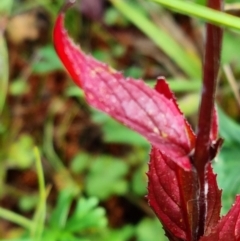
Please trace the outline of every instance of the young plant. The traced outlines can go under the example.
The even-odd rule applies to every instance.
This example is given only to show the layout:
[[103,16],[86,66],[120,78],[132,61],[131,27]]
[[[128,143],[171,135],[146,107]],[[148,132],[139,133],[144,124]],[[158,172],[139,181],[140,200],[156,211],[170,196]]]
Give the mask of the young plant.
[[[161,222],[169,241],[223,241],[228,240],[235,241],[240,240],[240,197],[237,197],[234,205],[225,217],[220,218],[221,200],[221,192],[218,188],[216,178],[210,165],[222,143],[222,139],[218,139],[217,113],[214,107],[214,98],[219,67],[222,36],[222,29],[211,24],[207,24],[206,37],[206,44],[203,63],[203,88],[199,114],[199,118],[196,135],[195,134],[179,109],[174,96],[163,77],[158,78],[155,89],[149,88],[143,81],[125,77],[120,73],[103,63],[86,54],[72,42],[63,26],[64,18],[64,12],[70,4],[70,1],[59,15],[54,28],[54,44],[57,53],[76,84],[83,89],[88,103],[92,106],[108,114],[125,125],[141,134],[148,139],[152,146],[150,157],[148,176],[148,202]],[[220,11],[222,4],[221,0],[208,0],[208,7]]]

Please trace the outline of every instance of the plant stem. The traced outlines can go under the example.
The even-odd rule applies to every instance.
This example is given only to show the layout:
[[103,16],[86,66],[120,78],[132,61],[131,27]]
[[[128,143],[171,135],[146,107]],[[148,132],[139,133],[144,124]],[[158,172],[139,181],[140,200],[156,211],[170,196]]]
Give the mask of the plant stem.
[[[2,17],[0,17],[0,87],[1,91],[0,100],[0,115],[1,115],[5,104],[7,93],[8,83],[9,73],[8,58],[8,54],[6,42],[4,36],[4,30],[2,25],[1,27],[1,20],[3,23],[4,16]],[[8,22],[6,21],[5,21],[6,23]],[[4,27],[6,27],[5,25]]]
[[42,165],[41,160],[41,156],[38,148],[36,147],[34,147],[34,152],[36,160],[36,169],[38,178],[39,190],[39,200],[37,208],[35,212],[33,222],[33,226],[31,232],[32,236],[34,240],[35,241],[41,240],[44,227],[44,225],[46,214],[46,198],[48,193],[46,189],[45,188],[44,174]]
[[[212,124],[212,120],[214,108],[214,101],[218,74],[220,62],[221,47],[222,39],[222,29],[218,27],[211,24],[207,24],[206,37],[206,42],[204,58],[203,65],[203,84],[201,101],[199,115],[195,152],[193,163],[197,171],[199,179],[200,190],[199,205],[199,223],[198,238],[203,235],[204,231],[205,219],[206,208],[205,199],[205,169],[206,165],[210,160],[210,135]],[[222,6],[222,0],[208,0],[207,6],[216,10],[221,10]]]
[[6,209],[0,207],[0,217],[7,220],[11,222],[19,225],[29,230],[31,230],[32,226],[32,221],[24,217],[13,212]]

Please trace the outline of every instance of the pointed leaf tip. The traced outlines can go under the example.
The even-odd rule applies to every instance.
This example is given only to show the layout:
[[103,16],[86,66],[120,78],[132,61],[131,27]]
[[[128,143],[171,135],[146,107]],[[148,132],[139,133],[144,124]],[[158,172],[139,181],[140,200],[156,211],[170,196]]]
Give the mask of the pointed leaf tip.
[[213,170],[210,162],[207,165],[206,171],[207,169],[206,178],[206,188],[208,192],[207,193],[206,199],[207,205],[207,213],[205,225],[205,232],[204,230],[205,235],[206,235],[210,234],[211,230],[216,226],[220,218],[221,204],[221,197],[222,191],[218,189],[216,174],[213,173]]
[[64,11],[70,7],[70,5],[66,4],[63,9],[58,16],[53,30],[53,41],[55,49],[60,59],[76,84],[80,87],[81,87],[81,80],[77,64],[74,62],[76,56],[74,54],[78,49],[72,41],[68,37],[67,31],[64,28],[64,18],[65,16]]
[[142,80],[136,80],[132,78],[127,78],[109,66],[101,62],[86,54],[72,42],[64,28],[64,13],[62,12],[58,17],[55,25],[53,34],[54,40],[54,45],[57,53],[76,84],[83,89],[88,103],[94,107],[108,114],[120,122],[143,135],[145,137],[163,153],[169,157],[186,170],[191,170],[191,165],[188,156],[192,148],[192,140],[189,133],[191,132],[184,117],[180,112],[175,102],[174,97],[165,81],[161,84],[165,90],[162,94],[161,90],[157,91],[148,87]]
[[211,231],[211,233],[207,236],[201,238],[200,241],[224,241],[228,240],[235,241],[239,241],[240,239],[240,196],[237,196],[235,202],[230,210],[227,214],[227,215],[222,218],[218,223]]
[[[176,108],[179,112],[180,115],[184,115],[183,114],[179,108],[178,104],[177,103],[176,99],[173,93],[169,87],[169,86],[165,78],[166,77],[161,76],[157,78],[157,82],[155,88],[155,89],[158,93],[162,94],[168,99],[171,101],[172,101]],[[195,145],[195,135],[190,125],[185,118],[185,130],[189,140],[189,143],[190,149],[193,149]]]

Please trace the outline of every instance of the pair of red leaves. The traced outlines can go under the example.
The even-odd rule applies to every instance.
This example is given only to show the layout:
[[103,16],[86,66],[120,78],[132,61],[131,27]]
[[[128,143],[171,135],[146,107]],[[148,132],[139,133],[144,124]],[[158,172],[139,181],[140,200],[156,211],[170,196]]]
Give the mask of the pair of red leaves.
[[[214,175],[211,167],[211,163],[207,163],[205,194],[204,200],[199,200],[206,203],[206,212],[204,232],[204,237],[197,238],[198,227],[197,212],[199,199],[196,196],[196,173],[191,163],[191,154],[194,150],[195,144],[195,136],[191,128],[180,111],[173,95],[163,77],[158,79],[155,89],[151,89],[141,80],[135,80],[131,78],[126,78],[120,73],[103,63],[84,53],[81,48],[74,45],[63,26],[64,17],[64,13],[60,13],[57,19],[54,30],[54,44],[57,53],[76,84],[83,89],[88,103],[92,106],[108,114],[125,125],[141,134],[148,139],[152,146],[150,157],[148,176],[148,202],[162,223],[167,236],[171,241],[194,241],[198,240],[203,241],[240,241],[240,197],[237,197],[236,202],[226,216],[220,219],[221,199],[221,192],[218,188],[216,180],[216,175]],[[211,137],[212,141],[216,141],[217,135],[216,118],[213,122]]]

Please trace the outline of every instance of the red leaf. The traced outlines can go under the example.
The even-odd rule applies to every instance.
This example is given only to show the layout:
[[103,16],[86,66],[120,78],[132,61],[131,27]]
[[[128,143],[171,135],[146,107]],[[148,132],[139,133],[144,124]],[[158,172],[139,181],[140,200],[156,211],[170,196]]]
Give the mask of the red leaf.
[[204,237],[201,238],[200,241],[240,241],[240,196],[237,196],[236,200],[234,204],[226,216],[223,217],[208,236]]
[[209,163],[207,167],[206,182],[206,189],[207,197],[206,195],[207,203],[207,215],[205,225],[205,235],[208,235],[211,231],[212,228],[215,227],[218,222],[220,218],[221,204],[221,193],[222,193],[218,188],[217,183],[216,176],[213,172],[211,165],[211,163]]
[[[81,66],[78,66],[78,62],[80,61],[81,55],[78,55],[78,49],[67,36],[67,32],[63,27],[63,21],[64,15],[60,14],[57,19],[56,22],[53,34],[54,47],[59,57],[68,71],[73,80],[74,80],[75,84],[81,87],[81,75],[79,71],[80,71]],[[78,61],[75,61],[75,58],[78,59]]]
[[[157,83],[155,87],[155,88],[160,94],[164,94],[163,95],[174,103],[176,108],[178,109],[179,113],[183,114],[182,113],[181,110],[180,110],[176,101],[176,99],[173,93],[170,89],[168,84],[167,83],[165,79],[166,78],[162,76],[157,78]],[[191,145],[191,149],[193,149],[195,145],[195,136],[194,132],[193,132],[191,127],[187,121],[185,119],[185,124],[186,130],[188,137],[191,141],[190,140]]]
[[64,14],[59,14],[54,30],[54,44],[57,52],[62,61],[77,85],[83,89],[88,103],[94,107],[107,113],[114,118],[129,127],[138,132],[148,139],[153,145],[160,149],[162,153],[169,157],[186,170],[190,170],[191,166],[188,156],[193,146],[193,139],[189,138],[190,129],[175,103],[174,98],[169,98],[167,91],[160,91],[160,93],[155,90],[150,88],[141,80],[135,80],[131,78],[125,78],[121,73],[116,71],[107,65],[96,60],[92,57],[85,54],[72,43],[63,27]]
[[194,238],[196,234],[198,221],[193,219],[196,217],[197,207],[196,197],[194,196],[196,192],[194,183],[197,183],[196,176],[194,171],[186,172],[172,161],[165,155],[160,152],[157,148],[153,147],[151,152],[150,159],[148,176],[149,180],[148,185],[148,200],[150,205],[162,223],[167,235],[170,240],[183,240],[188,241],[195,240]]

